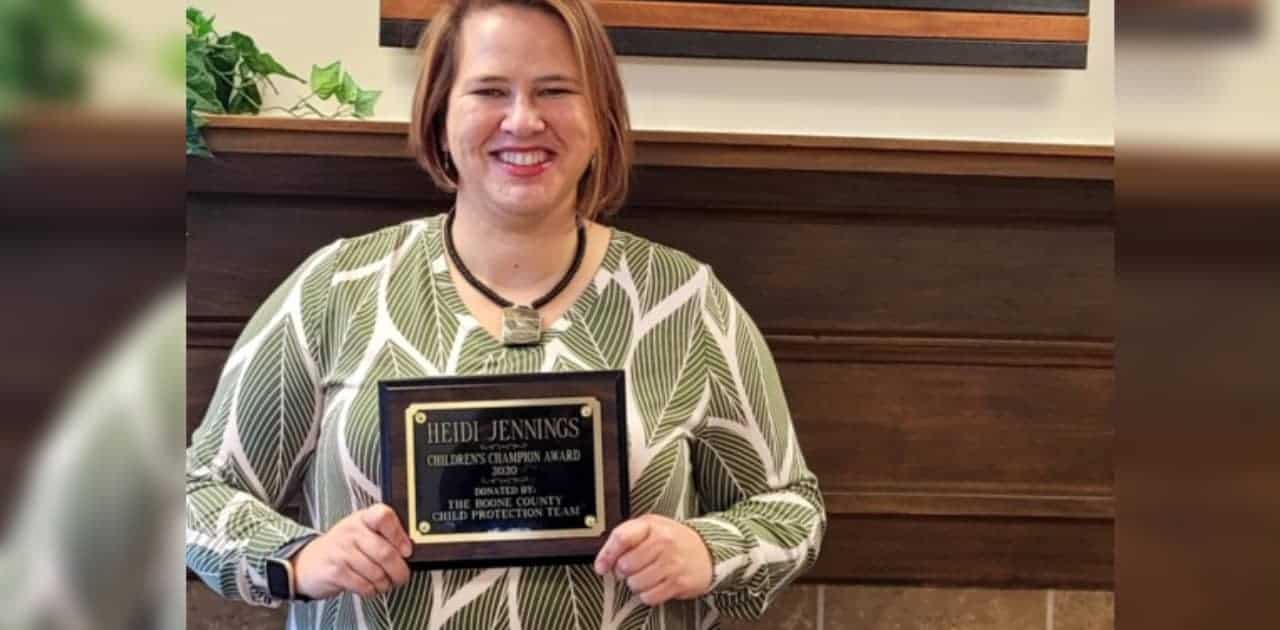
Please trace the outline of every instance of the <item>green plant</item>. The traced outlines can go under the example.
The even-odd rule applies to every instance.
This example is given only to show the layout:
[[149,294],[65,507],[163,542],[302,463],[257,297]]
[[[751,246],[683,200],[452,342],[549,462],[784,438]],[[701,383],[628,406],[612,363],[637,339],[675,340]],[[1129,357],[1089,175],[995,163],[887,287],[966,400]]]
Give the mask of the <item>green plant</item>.
[[[281,65],[271,54],[261,51],[251,37],[237,31],[222,36],[213,28],[213,16],[206,17],[200,10],[189,7],[186,12],[188,30],[186,38],[187,155],[209,156],[209,152],[200,130],[204,123],[199,113],[256,114],[263,110],[262,90],[269,87],[275,94],[280,93],[270,77],[278,76],[304,83],[308,83]],[[291,107],[268,106],[267,111],[278,110],[297,117],[313,115],[323,118],[350,116],[365,118],[373,115],[380,91],[362,89],[337,60],[326,66],[313,65],[309,83],[310,91]],[[327,113],[316,106],[315,99],[326,101],[333,99],[337,104]]]
[[95,72],[94,63],[107,51],[119,46],[118,35],[95,15],[89,12],[76,0],[0,0],[0,112],[21,104],[74,103],[87,98]]

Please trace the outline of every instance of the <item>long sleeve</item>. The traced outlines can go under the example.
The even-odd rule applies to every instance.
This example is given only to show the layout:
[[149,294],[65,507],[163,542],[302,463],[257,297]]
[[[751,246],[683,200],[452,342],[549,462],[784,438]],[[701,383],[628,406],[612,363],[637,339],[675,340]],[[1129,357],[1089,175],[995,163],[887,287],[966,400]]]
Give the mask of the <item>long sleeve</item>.
[[186,462],[186,565],[222,596],[261,605],[276,605],[266,591],[265,564],[270,555],[288,543],[315,532],[279,513],[304,475],[317,441],[322,410],[320,382],[326,368],[327,316],[334,257],[339,241],[311,255],[268,299],[253,316],[228,357],[203,423],[193,435]]
[[705,415],[695,434],[693,455],[696,485],[704,515],[685,521],[706,541],[714,562],[713,587],[708,596],[716,608],[730,617],[757,619],[779,591],[816,562],[826,525],[826,513],[815,475],[807,468],[799,446],[774,360],[757,326],[714,276],[709,284],[702,311],[709,363],[710,398]]

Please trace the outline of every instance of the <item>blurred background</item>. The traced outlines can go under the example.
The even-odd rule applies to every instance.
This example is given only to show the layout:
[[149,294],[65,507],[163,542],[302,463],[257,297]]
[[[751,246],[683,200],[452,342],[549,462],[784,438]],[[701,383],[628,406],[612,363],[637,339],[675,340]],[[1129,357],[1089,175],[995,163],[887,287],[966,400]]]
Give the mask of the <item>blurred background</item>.
[[1276,2],[1260,0],[1177,0],[1166,2],[1121,2],[1117,7],[1117,260],[1120,313],[1116,461],[1117,491],[1117,622],[1122,627],[1183,628],[1264,628],[1280,616],[1280,490],[1280,427],[1277,423],[1280,392],[1275,361],[1280,345],[1280,213],[1280,123],[1278,116],[1280,48]]
[[82,0],[0,1],[0,284],[7,288],[0,314],[0,399],[6,412],[0,430],[0,607],[5,628],[108,628],[181,627],[182,580],[180,467],[182,458],[183,164],[181,155],[182,23],[172,7],[153,0],[124,4]]

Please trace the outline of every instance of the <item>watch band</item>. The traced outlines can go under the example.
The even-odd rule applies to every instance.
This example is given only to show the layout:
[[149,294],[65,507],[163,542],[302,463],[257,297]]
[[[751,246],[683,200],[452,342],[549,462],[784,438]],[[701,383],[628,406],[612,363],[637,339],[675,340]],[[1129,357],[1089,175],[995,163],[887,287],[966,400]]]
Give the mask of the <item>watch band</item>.
[[296,578],[293,565],[292,558],[300,549],[316,538],[319,534],[309,534],[287,543],[267,558],[266,566],[268,591],[272,598],[295,601],[311,601],[310,598],[296,592]]

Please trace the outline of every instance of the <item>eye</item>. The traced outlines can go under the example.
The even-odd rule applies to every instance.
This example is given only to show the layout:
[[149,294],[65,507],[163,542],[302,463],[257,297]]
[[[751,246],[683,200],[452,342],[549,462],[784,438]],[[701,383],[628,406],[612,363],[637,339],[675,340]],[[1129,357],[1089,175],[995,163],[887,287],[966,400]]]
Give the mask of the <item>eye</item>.
[[500,98],[506,95],[505,91],[499,88],[480,88],[470,92],[474,95],[489,98]]
[[540,90],[539,95],[546,97],[557,97],[575,94],[576,92],[570,88],[562,87],[551,87]]

